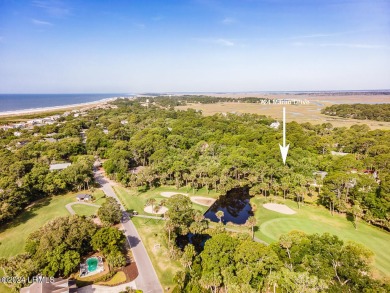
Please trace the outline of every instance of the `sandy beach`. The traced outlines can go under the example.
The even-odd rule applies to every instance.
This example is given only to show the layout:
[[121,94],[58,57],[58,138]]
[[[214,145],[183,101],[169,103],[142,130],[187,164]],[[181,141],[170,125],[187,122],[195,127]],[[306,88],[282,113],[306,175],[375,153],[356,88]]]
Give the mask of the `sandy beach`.
[[84,103],[75,104],[58,106],[27,109],[11,111],[8,111],[0,112],[0,117],[15,116],[30,114],[49,112],[60,110],[62,111],[71,110],[82,108],[89,108],[103,105],[107,104],[107,103],[115,100],[117,98],[107,98],[109,99],[104,99],[96,101]]

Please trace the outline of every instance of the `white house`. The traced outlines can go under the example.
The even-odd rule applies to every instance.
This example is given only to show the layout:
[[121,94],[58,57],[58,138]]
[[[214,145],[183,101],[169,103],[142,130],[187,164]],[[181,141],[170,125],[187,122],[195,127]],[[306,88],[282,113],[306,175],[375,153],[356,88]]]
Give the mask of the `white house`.
[[279,128],[280,124],[277,120],[276,122],[271,123],[270,128],[277,129]]

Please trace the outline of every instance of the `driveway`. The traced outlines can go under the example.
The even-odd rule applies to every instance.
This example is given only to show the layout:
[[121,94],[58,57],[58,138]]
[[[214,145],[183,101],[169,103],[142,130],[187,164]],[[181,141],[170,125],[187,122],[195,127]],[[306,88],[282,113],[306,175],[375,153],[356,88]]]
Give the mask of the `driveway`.
[[135,289],[135,283],[136,282],[132,281],[131,282],[116,286],[111,287],[98,285],[90,285],[80,288],[77,289],[77,293],[117,293],[123,291],[128,287]]
[[106,195],[115,198],[120,205],[123,215],[121,222],[124,231],[123,231],[131,248],[133,255],[137,265],[139,275],[135,280],[135,282],[137,289],[141,289],[145,293],[162,293],[163,291],[154,268],[138,233],[127,212],[112,188],[108,180],[103,176],[100,171],[95,172],[95,177],[96,181],[102,186],[102,189]]

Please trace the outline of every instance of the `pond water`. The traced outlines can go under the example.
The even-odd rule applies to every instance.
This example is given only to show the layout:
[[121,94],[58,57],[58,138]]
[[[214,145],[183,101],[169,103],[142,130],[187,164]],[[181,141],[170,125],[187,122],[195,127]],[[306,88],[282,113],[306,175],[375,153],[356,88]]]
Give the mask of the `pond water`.
[[211,238],[211,236],[207,234],[195,234],[189,233],[186,235],[178,235],[176,239],[176,244],[183,250],[185,246],[190,243],[193,244],[197,252],[199,253],[202,251],[206,241]]
[[244,224],[249,217],[253,215],[252,208],[249,201],[250,197],[249,192],[249,188],[245,187],[243,188],[236,188],[228,191],[226,195],[220,197],[210,208],[205,214],[204,216],[214,222],[219,222],[219,220],[215,215],[217,211],[223,211],[224,215],[222,218],[223,223],[231,222],[235,224]]

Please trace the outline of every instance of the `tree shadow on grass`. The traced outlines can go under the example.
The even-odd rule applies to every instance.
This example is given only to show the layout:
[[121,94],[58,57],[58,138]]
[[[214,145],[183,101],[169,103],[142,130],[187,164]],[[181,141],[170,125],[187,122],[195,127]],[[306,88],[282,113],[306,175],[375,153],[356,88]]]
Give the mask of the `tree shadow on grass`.
[[355,219],[352,213],[347,213],[346,215],[346,219],[350,222],[351,222],[354,228],[356,229],[356,224]]
[[47,206],[51,203],[51,198],[45,198],[39,200],[35,202],[31,205],[27,209],[23,211],[10,222],[0,226],[0,233],[4,232],[9,229],[14,228],[20,225],[25,223],[29,220],[33,218],[37,215],[37,210],[41,209],[42,207]]

